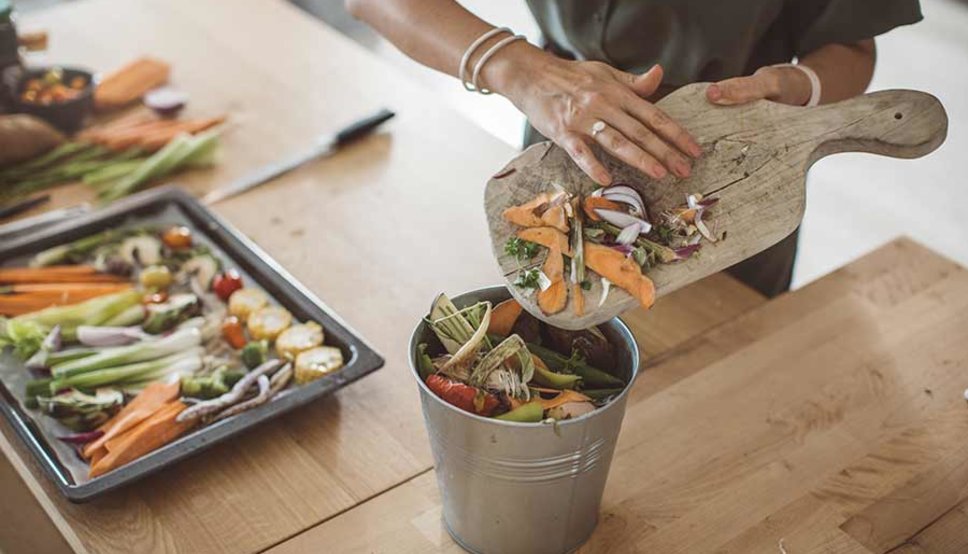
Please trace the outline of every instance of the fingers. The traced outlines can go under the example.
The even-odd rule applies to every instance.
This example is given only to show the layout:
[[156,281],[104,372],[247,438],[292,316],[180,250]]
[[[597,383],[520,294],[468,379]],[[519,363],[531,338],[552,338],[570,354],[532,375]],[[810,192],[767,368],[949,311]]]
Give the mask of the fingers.
[[769,98],[776,94],[773,80],[765,73],[758,73],[751,76],[732,78],[710,85],[706,92],[708,100],[714,104],[723,105],[735,105],[747,103],[756,100]]
[[629,165],[656,179],[661,179],[667,175],[667,170],[654,156],[644,150],[618,131],[607,126],[593,137],[602,147],[614,156]]
[[583,137],[575,133],[568,132],[564,134],[556,141],[569,155],[579,168],[601,186],[607,186],[611,184],[612,179],[610,174],[605,167],[595,156]]
[[[608,121],[612,122],[616,130],[644,152],[649,154],[649,159],[656,160],[660,163],[661,175],[642,167],[639,168],[650,176],[657,178],[664,176],[665,172],[661,166],[668,169],[681,178],[685,178],[691,176],[691,166],[688,157],[663,140],[654,132],[633,117],[620,110],[616,110],[608,115]],[[632,164],[638,168],[637,164]]]
[[[702,149],[692,136],[682,127],[656,106],[639,98],[631,97],[622,106],[628,114],[643,124],[665,142],[679,150],[682,154],[696,158],[702,154]],[[653,152],[660,155],[660,152]]]
[[649,71],[640,75],[636,75],[613,68],[609,66],[616,79],[626,85],[640,97],[646,98],[654,94],[662,82],[664,73],[662,67],[656,63]]

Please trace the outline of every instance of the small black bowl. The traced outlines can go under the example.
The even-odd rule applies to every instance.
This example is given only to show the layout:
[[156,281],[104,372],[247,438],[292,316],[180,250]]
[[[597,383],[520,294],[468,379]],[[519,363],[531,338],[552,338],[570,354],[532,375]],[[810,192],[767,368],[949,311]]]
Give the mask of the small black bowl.
[[[79,68],[60,66],[24,68],[14,66],[4,71],[2,77],[3,85],[9,94],[14,112],[29,114],[41,118],[57,128],[69,134],[73,133],[80,129],[93,110],[95,81],[93,73]],[[42,77],[53,67],[58,67],[62,72],[63,80],[68,83],[75,77],[83,77],[87,83],[78,96],[70,99],[45,105],[23,102],[21,96],[28,80]]]

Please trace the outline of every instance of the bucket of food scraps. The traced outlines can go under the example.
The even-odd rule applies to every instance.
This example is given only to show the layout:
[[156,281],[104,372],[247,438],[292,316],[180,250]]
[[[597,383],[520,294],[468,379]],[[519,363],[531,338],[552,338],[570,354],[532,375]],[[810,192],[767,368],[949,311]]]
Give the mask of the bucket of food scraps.
[[521,309],[505,288],[496,286],[463,294],[451,300],[441,294],[434,302],[430,313],[416,328],[410,342],[411,369],[418,381],[424,417],[433,452],[447,530],[468,551],[486,553],[540,553],[569,552],[585,542],[596,526],[601,498],[625,409],[627,393],[637,374],[639,362],[637,345],[629,329],[617,318],[585,331],[566,331],[549,327]]

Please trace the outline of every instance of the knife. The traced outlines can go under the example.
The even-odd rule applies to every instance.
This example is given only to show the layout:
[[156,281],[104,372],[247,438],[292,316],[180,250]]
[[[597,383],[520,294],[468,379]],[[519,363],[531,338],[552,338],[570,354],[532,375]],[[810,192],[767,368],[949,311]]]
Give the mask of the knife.
[[210,192],[201,199],[204,204],[209,205],[245,192],[294,169],[312,160],[330,155],[342,147],[354,141],[367,135],[380,125],[394,116],[394,112],[387,109],[383,109],[375,114],[357,121],[342,129],[334,134],[322,136],[312,148],[280,162],[270,164],[234,182]]

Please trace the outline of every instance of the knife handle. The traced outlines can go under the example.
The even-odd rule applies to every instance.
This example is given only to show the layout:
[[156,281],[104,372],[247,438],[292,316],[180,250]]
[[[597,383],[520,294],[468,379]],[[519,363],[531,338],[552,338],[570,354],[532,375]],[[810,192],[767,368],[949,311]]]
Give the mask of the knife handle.
[[344,128],[337,133],[335,139],[336,146],[342,146],[366,135],[386,121],[394,117],[395,113],[387,109],[383,109],[375,114],[357,121]]

